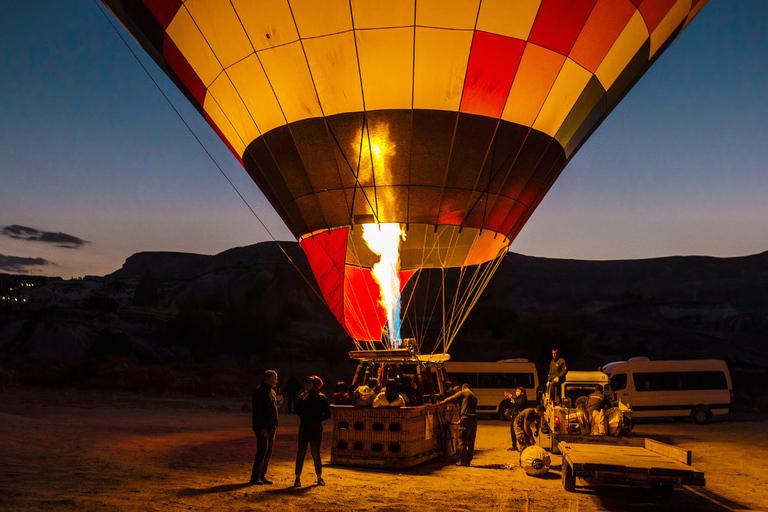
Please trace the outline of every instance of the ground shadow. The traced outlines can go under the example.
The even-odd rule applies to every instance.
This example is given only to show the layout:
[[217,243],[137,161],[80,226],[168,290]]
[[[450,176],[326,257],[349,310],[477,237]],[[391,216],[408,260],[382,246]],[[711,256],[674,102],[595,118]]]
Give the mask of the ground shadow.
[[215,486],[207,488],[196,489],[194,488],[185,488],[180,490],[177,494],[180,496],[189,496],[209,494],[223,492],[229,492],[252,486],[255,484],[247,483],[242,483],[240,484],[227,484]]
[[604,487],[578,488],[570,493],[575,495],[590,496],[598,503],[601,509],[619,512],[624,512],[634,510],[665,510],[679,512],[731,512],[735,510],[750,510],[749,508],[708,491],[704,488],[699,488],[680,486],[675,486],[671,497],[664,497],[658,492],[649,489],[639,488],[616,487]]

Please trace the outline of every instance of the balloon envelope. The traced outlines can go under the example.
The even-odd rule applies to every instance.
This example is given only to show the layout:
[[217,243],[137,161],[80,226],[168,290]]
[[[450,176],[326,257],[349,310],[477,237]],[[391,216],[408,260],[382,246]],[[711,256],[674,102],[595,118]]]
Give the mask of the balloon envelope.
[[361,241],[359,224],[400,223],[407,233],[401,249],[401,284],[423,268],[477,268],[501,258],[574,153],[707,0],[185,0],[102,0],[202,113],[243,165],[302,245],[328,305],[355,340],[379,340],[386,313],[379,303],[378,285],[369,271],[377,256]]

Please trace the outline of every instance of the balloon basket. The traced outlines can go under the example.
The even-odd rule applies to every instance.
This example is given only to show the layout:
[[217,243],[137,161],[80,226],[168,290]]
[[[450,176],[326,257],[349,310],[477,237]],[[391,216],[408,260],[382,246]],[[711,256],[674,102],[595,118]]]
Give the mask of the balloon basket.
[[442,405],[428,404],[424,406],[392,408],[375,408],[332,405],[333,427],[333,438],[331,450],[331,464],[345,466],[391,468],[408,468],[436,458],[444,454],[451,455],[453,437],[445,430],[450,428],[450,421],[456,410],[456,405]]

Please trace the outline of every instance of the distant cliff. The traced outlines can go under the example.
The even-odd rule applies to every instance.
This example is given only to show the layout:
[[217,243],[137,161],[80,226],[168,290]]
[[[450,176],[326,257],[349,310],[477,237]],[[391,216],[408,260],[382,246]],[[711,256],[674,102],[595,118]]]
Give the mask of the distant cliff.
[[[36,286],[26,306],[0,307],[0,367],[0,381],[37,383],[51,378],[74,382],[105,377],[105,361],[119,359],[136,371],[109,369],[113,372],[139,372],[141,379],[126,386],[140,389],[159,378],[148,370],[163,364],[164,388],[190,385],[188,380],[167,373],[216,363],[251,372],[266,365],[292,367],[307,365],[342,377],[351,365],[346,353],[354,347],[318,295],[307,260],[297,243],[263,243],[210,255],[163,252],[141,252],[128,258],[122,268],[105,277],[75,280],[35,278]],[[538,258],[509,253],[451,346],[452,358],[493,360],[511,357],[527,357],[545,368],[550,348],[558,345],[572,369],[592,369],[613,360],[643,355],[658,359],[714,357],[728,360],[746,388],[764,381],[768,358],[768,253],[736,258],[678,257],[615,261],[586,261]],[[1,285],[22,276],[0,276]],[[106,382],[126,382],[112,375]]]

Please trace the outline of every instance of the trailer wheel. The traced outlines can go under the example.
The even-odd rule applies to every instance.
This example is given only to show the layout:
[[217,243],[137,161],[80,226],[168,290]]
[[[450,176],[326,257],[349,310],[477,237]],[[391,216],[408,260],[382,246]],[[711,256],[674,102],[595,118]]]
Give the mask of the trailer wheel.
[[569,492],[575,491],[575,478],[572,467],[563,459],[562,468],[562,482],[565,490]]
[[691,419],[697,424],[703,424],[707,423],[711,415],[711,411],[706,407],[696,407],[691,413]]

